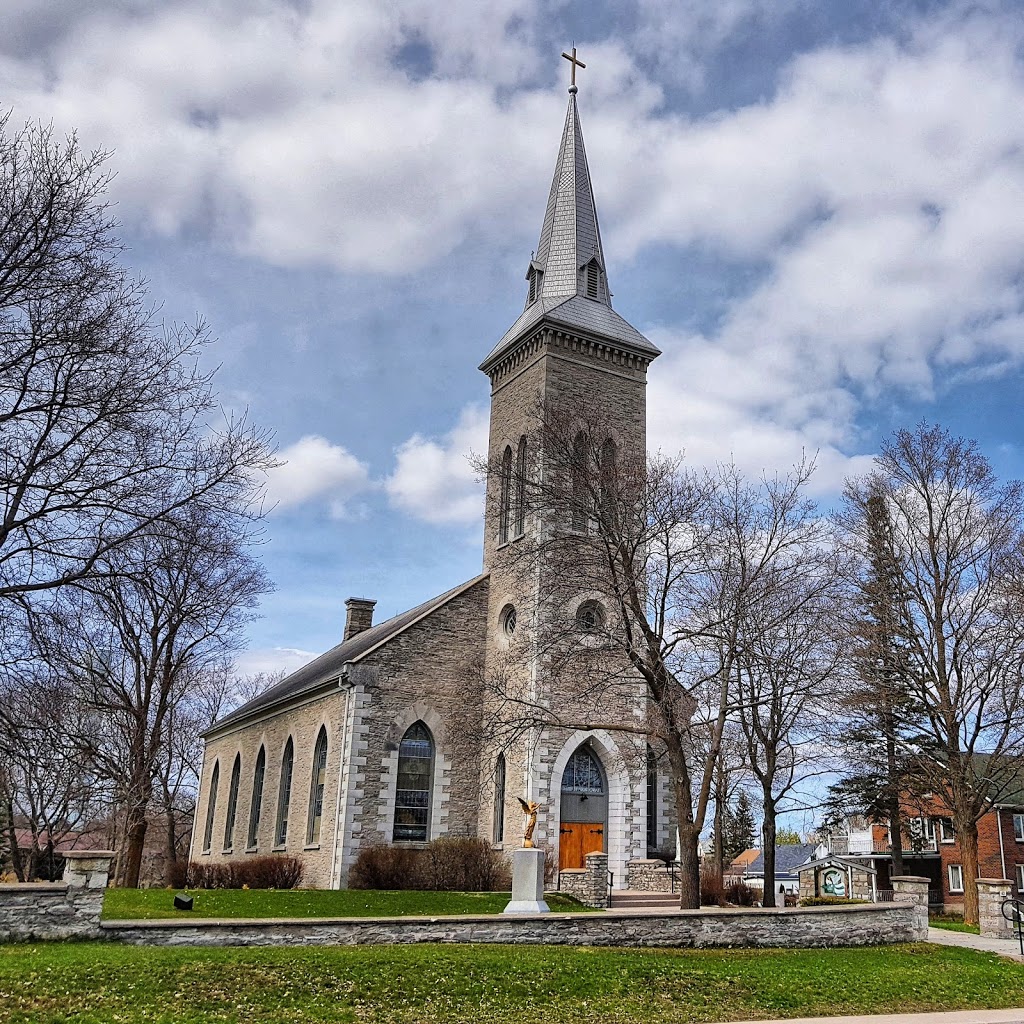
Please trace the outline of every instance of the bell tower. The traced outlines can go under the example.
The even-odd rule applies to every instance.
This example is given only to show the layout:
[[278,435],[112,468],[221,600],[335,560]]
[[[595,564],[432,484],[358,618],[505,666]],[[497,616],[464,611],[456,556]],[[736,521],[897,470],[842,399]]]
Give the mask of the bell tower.
[[[486,672],[513,673],[521,691],[540,706],[557,706],[562,697],[545,669],[545,659],[530,631],[543,607],[541,567],[526,568],[522,553],[538,531],[548,529],[544,509],[527,510],[523,480],[540,479],[545,472],[544,454],[537,441],[541,409],[551,403],[588,403],[609,425],[615,452],[642,459],[646,446],[646,369],[660,351],[613,309],[607,268],[577,104],[575,48],[570,59],[573,73],[566,116],[537,247],[527,267],[525,304],[521,315],[479,366],[492,382],[483,565],[490,573]],[[480,833],[514,846],[520,817],[516,796],[539,800],[542,806],[535,838],[553,854],[558,840],[557,813],[562,770],[558,765],[571,755],[572,736],[563,729],[537,728],[513,750],[483,752],[483,788],[496,796],[481,801]],[[605,851],[613,862],[623,862],[640,855],[641,820],[628,809],[643,801],[644,767],[625,754],[617,766],[601,763],[610,785],[638,792],[609,795],[607,813],[620,820],[608,823]],[[484,714],[510,714],[497,707],[484,709]],[[489,781],[500,769],[501,789]],[[504,816],[493,804],[504,795]],[[634,698],[622,714],[635,714]]]

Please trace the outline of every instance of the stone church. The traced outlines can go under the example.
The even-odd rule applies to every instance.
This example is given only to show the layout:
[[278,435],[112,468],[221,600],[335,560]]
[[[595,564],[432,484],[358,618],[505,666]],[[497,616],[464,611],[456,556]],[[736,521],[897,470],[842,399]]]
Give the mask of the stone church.
[[[610,451],[642,457],[646,443],[646,374],[659,350],[613,310],[600,231],[573,85],[537,249],[527,268],[527,298],[522,314],[479,366],[492,383],[488,462],[502,468],[487,484],[482,574],[385,622],[373,623],[374,600],[350,597],[342,642],[220,721],[207,732],[191,859],[218,861],[284,852],[303,858],[305,886],[343,887],[359,850],[379,843],[417,847],[444,835],[481,837],[508,852],[520,844],[523,817],[517,796],[540,803],[534,839],[562,873],[580,870],[588,853],[606,853],[614,887],[638,887],[650,851],[675,846],[669,782],[642,735],[617,730],[531,726],[506,745],[466,742],[467,679],[473,671],[514,671],[537,706],[557,707],[566,700],[527,628],[541,612],[543,579],[523,569],[516,548],[544,524],[527,512],[518,480],[542,470],[543,454],[529,450],[541,402],[582,397],[603,409],[613,435],[605,441]],[[618,689],[604,712],[606,726],[619,715],[635,723],[644,713],[644,689],[638,681],[634,691]],[[566,619],[584,631],[607,614],[593,594],[577,593],[564,602]],[[483,702],[480,714],[501,713]]]

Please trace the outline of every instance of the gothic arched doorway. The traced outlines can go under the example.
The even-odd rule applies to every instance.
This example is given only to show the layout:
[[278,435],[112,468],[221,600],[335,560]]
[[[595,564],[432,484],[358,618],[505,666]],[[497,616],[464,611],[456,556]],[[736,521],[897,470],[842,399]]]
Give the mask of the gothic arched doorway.
[[562,776],[560,802],[559,870],[584,867],[587,853],[606,851],[605,836],[608,820],[608,790],[606,774],[599,758],[589,744],[585,743],[576,749],[569,759]]

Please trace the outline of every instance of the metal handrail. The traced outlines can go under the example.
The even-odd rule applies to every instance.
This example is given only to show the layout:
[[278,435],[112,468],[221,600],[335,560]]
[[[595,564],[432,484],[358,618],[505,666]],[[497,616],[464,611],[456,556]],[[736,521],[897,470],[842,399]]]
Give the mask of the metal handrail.
[[614,884],[614,873],[610,869],[607,873],[608,899],[610,905],[612,897],[612,892]]
[[1003,917],[1012,923],[1014,932],[1020,942],[1020,954],[1024,957],[1024,901],[1014,898],[1004,900],[1001,904],[1001,910]]

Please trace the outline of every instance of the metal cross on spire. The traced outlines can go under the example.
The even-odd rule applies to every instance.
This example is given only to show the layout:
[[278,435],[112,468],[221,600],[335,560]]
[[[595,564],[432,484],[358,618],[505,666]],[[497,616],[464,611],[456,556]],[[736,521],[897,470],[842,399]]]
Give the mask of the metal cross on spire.
[[569,93],[577,93],[576,78],[576,67],[585,68],[585,63],[577,59],[577,49],[573,44],[571,54],[563,52],[562,57],[570,61],[571,67],[571,83]]

